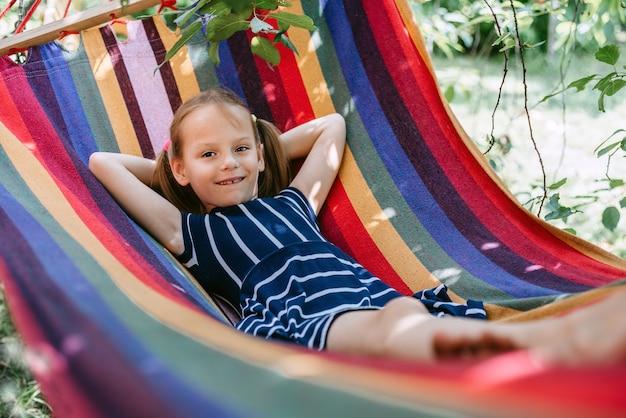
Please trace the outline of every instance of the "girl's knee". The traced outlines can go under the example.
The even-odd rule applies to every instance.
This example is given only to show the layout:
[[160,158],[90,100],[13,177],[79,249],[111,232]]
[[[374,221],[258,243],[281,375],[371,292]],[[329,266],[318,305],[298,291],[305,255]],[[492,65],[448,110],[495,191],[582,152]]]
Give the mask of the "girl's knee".
[[375,353],[378,355],[386,356],[391,352],[397,351],[398,337],[408,332],[413,332],[421,322],[431,317],[426,307],[416,299],[408,297],[401,297],[393,300],[386,304],[383,309],[377,312],[377,317],[371,328],[371,336]]
[[381,311],[381,313],[385,313],[386,315],[392,317],[389,319],[393,319],[393,317],[401,317],[414,314],[419,313],[429,314],[428,310],[425,305],[418,300],[412,297],[401,297],[390,300],[384,307]]
[[398,345],[406,341],[406,334],[418,334],[414,328],[428,318],[432,318],[423,304],[416,299],[407,297],[401,297],[393,300],[386,304],[384,308],[377,310],[352,311],[339,316],[330,327],[327,343],[327,349],[333,351],[356,354],[361,354],[377,356],[387,356],[398,352]]

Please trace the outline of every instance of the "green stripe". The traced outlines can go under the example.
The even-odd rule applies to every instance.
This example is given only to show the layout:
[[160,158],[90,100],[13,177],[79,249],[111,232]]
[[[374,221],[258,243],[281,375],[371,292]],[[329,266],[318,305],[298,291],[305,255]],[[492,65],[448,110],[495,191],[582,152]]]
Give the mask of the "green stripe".
[[83,42],[76,52],[65,52],[65,54],[74,84],[81,101],[81,105],[83,109],[96,144],[99,150],[114,152],[120,152],[104,103],[100,94],[93,94],[99,92],[97,83],[94,77],[90,63],[85,51]]

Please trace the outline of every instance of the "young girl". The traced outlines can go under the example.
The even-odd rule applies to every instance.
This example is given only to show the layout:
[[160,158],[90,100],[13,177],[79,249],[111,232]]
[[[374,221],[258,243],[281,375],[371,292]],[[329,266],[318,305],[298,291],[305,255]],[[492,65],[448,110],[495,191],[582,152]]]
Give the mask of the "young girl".
[[[593,339],[598,322],[620,312],[625,297],[618,295],[584,312],[560,318],[517,324],[499,324],[471,318],[486,318],[482,303],[469,300],[466,305],[455,304],[448,299],[443,286],[408,297],[403,296],[370,273],[323,237],[316,225],[316,217],[328,194],[339,169],[345,144],[345,124],[341,116],[334,114],[311,121],[282,134],[270,123],[256,118],[236,96],[226,90],[214,89],[202,93],[183,104],[175,114],[171,127],[171,142],[156,161],[121,154],[95,153],[90,160],[90,169],[129,214],[183,263],[206,290],[226,300],[242,314],[237,329],[253,335],[293,342],[318,350],[326,349],[337,352],[427,360],[449,357],[478,357],[516,349],[532,349],[548,360],[579,362],[621,358],[626,351],[626,321],[620,320],[613,330],[619,337],[599,351]],[[291,179],[288,161],[306,157],[296,176]]]

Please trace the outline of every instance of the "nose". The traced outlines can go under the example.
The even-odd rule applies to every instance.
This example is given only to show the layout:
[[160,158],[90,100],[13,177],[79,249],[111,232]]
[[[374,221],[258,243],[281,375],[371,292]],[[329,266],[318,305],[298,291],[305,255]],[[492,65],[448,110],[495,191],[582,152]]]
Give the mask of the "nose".
[[234,152],[230,152],[223,154],[222,165],[222,169],[225,170],[231,170],[238,167],[240,165],[236,155]]

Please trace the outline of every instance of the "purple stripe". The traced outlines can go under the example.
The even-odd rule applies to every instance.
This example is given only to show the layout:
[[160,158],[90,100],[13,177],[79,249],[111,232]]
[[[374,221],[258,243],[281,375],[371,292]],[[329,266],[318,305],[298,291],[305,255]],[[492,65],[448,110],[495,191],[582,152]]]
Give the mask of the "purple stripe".
[[[61,248],[54,242],[43,228],[21,208],[4,187],[0,187],[1,202],[0,219],[2,230],[0,237],[0,252],[22,299],[29,311],[36,319],[48,343],[62,356],[68,373],[80,388],[85,389],[82,393],[97,410],[102,411],[103,416],[168,416],[160,414],[171,410],[163,400],[152,397],[149,382],[119,349],[134,351],[134,356],[140,358],[146,356],[123,325],[119,324],[99,295],[84,278]],[[151,396],[151,402],[136,402],[134,397]],[[124,393],[134,393],[132,398],[125,397]],[[22,225],[23,231],[17,229],[18,225]]]
[[[588,288],[554,275],[544,270],[529,274],[524,271],[531,264],[503,245],[499,250],[501,256],[495,252],[484,253],[479,250],[485,240],[497,241],[490,232],[478,221],[452,186],[441,170],[424,141],[410,114],[399,99],[400,95],[386,68],[381,66],[382,60],[369,25],[363,24],[365,14],[360,2],[348,2],[345,10],[338,0],[326,3],[325,14],[332,33],[338,58],[345,73],[345,78],[366,128],[387,168],[407,203],[435,241],[458,263],[475,277],[514,296],[523,297],[552,294],[550,287],[563,291],[580,291]],[[450,219],[450,215],[461,216],[463,224],[450,223],[461,218]],[[415,100],[419,100],[419,91],[414,91]],[[473,230],[466,230],[467,225],[472,225]],[[526,284],[520,286],[520,279]],[[361,62],[363,67],[355,64]]]
[[[169,61],[162,65],[158,71],[168,96],[168,100],[172,113],[175,112],[182,103],[182,101],[176,80]],[[141,21],[146,35],[155,57],[155,62],[162,63],[167,52],[153,19],[145,19]]]
[[[139,110],[148,134],[147,140],[151,143],[152,150],[160,150],[163,144],[169,137],[169,126],[173,116],[173,112],[169,102],[169,98],[159,71],[155,72],[158,64],[151,46],[151,41],[144,30],[144,25],[139,21],[129,21],[127,25],[129,41],[117,44],[122,56],[122,60],[127,72],[129,81],[133,86],[132,90],[137,101]],[[123,94],[127,91],[122,89]]]
[[124,98],[125,104],[138,139],[140,148],[144,157],[151,158],[155,157],[154,150],[151,143],[147,127],[146,127],[136,94],[126,67],[115,35],[108,24],[100,28],[100,32],[104,43],[110,56],[114,71],[116,75],[121,90],[124,94]]
[[[228,40],[228,46],[233,59],[234,73],[238,75],[236,79],[229,77],[230,85],[224,86],[234,91],[240,90],[243,94],[242,98],[246,101],[251,111],[259,117],[274,122],[274,117],[267,101],[264,91],[264,85],[261,80],[255,64],[255,59],[250,49],[248,38],[243,33],[239,33]],[[222,72],[220,66],[217,70],[219,75]]]

